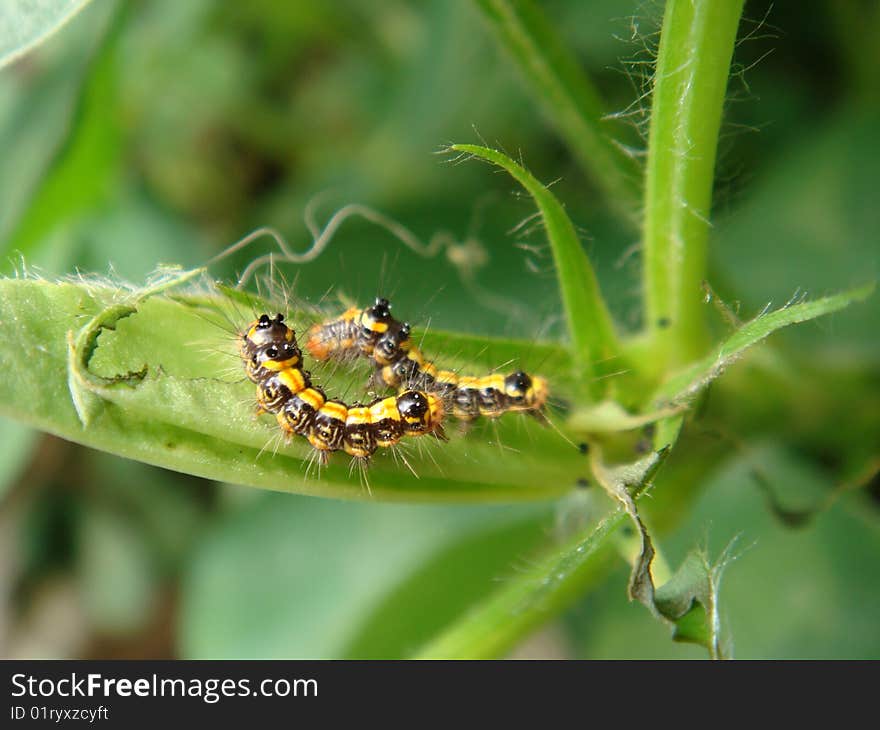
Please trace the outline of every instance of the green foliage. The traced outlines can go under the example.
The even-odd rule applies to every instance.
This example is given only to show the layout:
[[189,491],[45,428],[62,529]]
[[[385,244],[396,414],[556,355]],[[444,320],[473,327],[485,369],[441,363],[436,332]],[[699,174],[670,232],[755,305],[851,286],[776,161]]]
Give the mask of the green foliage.
[[655,397],[659,404],[674,405],[681,401],[691,399],[717,377],[748,348],[759,342],[780,328],[807,321],[835,312],[855,302],[863,301],[873,294],[876,286],[872,283],[844,293],[823,298],[813,301],[790,305],[778,310],[760,315],[742,326],[714,349],[708,356],[669,378],[661,387]]
[[610,137],[603,118],[606,113],[601,95],[579,66],[577,60],[532,0],[477,0],[476,4],[531,86],[534,94],[544,102],[549,119],[556,125],[581,165],[602,192],[610,205],[617,207],[628,221],[637,222],[639,172],[633,159]]
[[[3,246],[23,275],[0,281],[0,413],[30,427],[128,459],[116,461],[4,422],[0,474],[7,520],[21,529],[11,552],[22,611],[55,571],[73,571],[88,624],[72,634],[159,642],[142,651],[198,657],[502,657],[547,622],[562,617],[567,653],[579,656],[698,656],[692,644],[713,657],[742,656],[876,656],[880,649],[868,610],[879,585],[855,566],[870,563],[876,546],[876,514],[861,490],[876,483],[880,434],[876,336],[876,208],[869,200],[877,163],[871,60],[824,40],[854,77],[832,119],[818,119],[814,97],[829,98],[817,75],[781,83],[773,58],[749,71],[745,104],[733,104],[742,70],[767,42],[736,1],[667,2],[656,49],[645,17],[613,30],[600,21],[629,12],[613,2],[537,4],[531,0],[375,4],[345,0],[346,13],[271,0],[226,6],[157,0],[135,6],[96,3],[64,32],[0,76],[0,144],[16,171],[0,173]],[[339,458],[317,478],[306,473],[307,445],[281,443],[271,419],[252,417],[253,386],[243,381],[232,338],[256,308],[279,307],[304,331],[328,291],[360,301],[390,293],[398,314],[423,325],[418,339],[427,355],[470,373],[519,366],[546,375],[553,387],[552,428],[511,416],[406,453],[419,478],[389,456],[377,458],[366,486]],[[401,248],[383,231],[350,224],[317,262],[271,272],[290,277],[291,303],[219,287],[264,249],[248,248],[206,270],[197,268],[246,231],[269,222],[304,248],[294,223],[313,193],[330,188],[319,212],[356,199],[382,208],[426,238],[446,243],[432,259]],[[428,154],[440,141],[469,139],[473,123],[493,144],[451,144],[448,149],[505,170],[529,195],[486,202],[484,192],[511,188],[473,164],[430,166]],[[85,4],[61,3],[6,45],[24,49]],[[327,390],[356,398],[364,391],[366,368],[316,371]],[[615,35],[633,35],[637,54],[623,65],[636,89],[621,81]],[[709,549],[741,534],[748,556],[720,581],[733,549]],[[641,121],[648,145],[642,186],[638,145],[618,121]],[[109,261],[136,284],[122,285],[119,276],[60,278],[74,269],[103,271]],[[800,38],[799,15],[771,21]],[[758,136],[725,132],[779,120]],[[851,15],[828,8],[830,19],[853,31]],[[634,258],[628,258],[634,222],[643,232]],[[546,130],[522,89],[540,104],[552,131]],[[776,331],[821,317],[824,324],[795,327],[756,347]],[[190,476],[289,493],[219,486]],[[35,75],[17,89],[9,72]],[[514,226],[520,250],[502,236]],[[739,154],[745,172],[726,169]],[[165,260],[176,266],[147,278]]]
[[76,112],[74,130],[30,202],[28,210],[10,236],[9,247],[27,256],[50,236],[59,235],[59,228],[77,226],[85,215],[106,204],[118,182],[121,150],[121,133],[119,121],[113,114],[117,99],[118,63],[116,57],[120,24],[118,19],[94,60]]
[[[418,581],[418,570],[424,570],[442,554],[463,542],[499,550],[508,562],[524,548],[523,542],[505,544],[504,533],[523,523],[523,509],[420,506],[343,505],[314,500],[281,498],[272,495],[258,500],[233,518],[217,525],[194,558],[182,622],[184,655],[195,658],[282,658],[288,656],[407,655],[432,623],[461,609],[453,605],[426,614],[427,627],[420,625],[414,611],[421,601],[444,603],[443,589],[453,588],[455,599],[465,603],[476,599],[487,587],[483,580],[470,586],[448,581],[427,585],[421,599],[414,604],[401,581]],[[249,577],[237,600],[226,600],[229,571]],[[476,573],[494,577],[492,560]],[[256,561],[274,580],[266,582],[264,572],[249,569]],[[364,559],[352,564],[348,558],[354,552]],[[383,621],[377,622],[371,612],[382,611]],[[505,566],[506,560],[496,557],[494,566]],[[461,574],[459,562],[450,569]],[[339,529],[327,530],[328,523]]]
[[553,254],[572,347],[572,359],[582,391],[599,397],[605,384],[599,379],[603,371],[602,364],[613,361],[620,353],[612,321],[591,265],[579,241],[572,222],[554,195],[525,169],[497,151],[473,145],[460,144],[451,146],[450,150],[470,155],[490,162],[503,168],[527,190],[538,206]]
[[719,611],[719,600],[721,576],[730,558],[728,550],[713,566],[703,550],[695,550],[689,553],[673,577],[655,592],[653,598],[654,604],[659,613],[674,624],[673,640],[694,643],[706,647],[713,659],[723,658],[727,651],[722,645]]
[[705,318],[699,306],[701,281],[706,277],[707,246],[717,143],[732,54],[744,0],[720,0],[716,2],[691,2],[687,0],[671,0],[666,4],[654,83],[648,157],[645,175],[644,254],[643,272],[646,322],[653,338],[658,363],[681,363],[702,352],[705,345]]
[[[613,468],[594,469],[606,489],[623,507],[607,516],[596,525],[574,535],[519,575],[508,580],[505,585],[477,605],[425,647],[420,654],[420,658],[489,658],[503,654],[512,648],[520,638],[549,617],[559,612],[606,572],[613,550],[611,538],[628,515],[639,522],[634,500],[627,488],[637,497],[648,485],[666,454],[653,454],[634,464]],[[653,556],[652,550],[651,555],[640,560],[633,572],[634,580],[641,580]],[[651,541],[643,530],[647,546]]]
[[[317,478],[307,476],[303,463],[311,448],[300,438],[288,445],[275,442],[278,428],[267,420],[255,420],[253,386],[245,380],[235,359],[234,332],[228,319],[241,311],[221,298],[159,298],[158,293],[191,274],[170,274],[157,286],[125,295],[105,284],[10,279],[0,282],[0,320],[15,323],[16,338],[7,338],[0,350],[0,362],[11,376],[2,382],[1,412],[64,438],[131,458],[217,480],[335,498],[451,501],[545,499],[567,492],[580,458],[574,448],[536,422],[528,429],[497,434],[512,451],[503,464],[495,463],[498,446],[468,438],[449,445],[458,462],[436,463],[440,444],[433,442],[409,457],[418,474],[417,479],[389,454],[377,459],[369,475],[369,485],[361,484],[338,459]],[[20,341],[40,341],[40,358],[24,357]],[[497,342],[497,351],[524,349],[524,343]],[[449,346],[462,351],[453,334],[437,334]],[[540,448],[546,458],[536,459],[531,448]]]

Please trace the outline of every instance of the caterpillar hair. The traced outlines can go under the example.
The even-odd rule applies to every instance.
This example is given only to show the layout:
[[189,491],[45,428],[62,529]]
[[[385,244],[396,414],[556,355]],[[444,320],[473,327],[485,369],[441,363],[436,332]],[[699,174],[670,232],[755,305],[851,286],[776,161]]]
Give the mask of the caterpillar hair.
[[479,417],[497,418],[508,412],[527,412],[541,418],[549,397],[549,388],[545,379],[520,370],[506,375],[496,373],[480,376],[463,376],[451,370],[440,369],[424,356],[412,340],[410,324],[395,319],[391,314],[391,306],[387,299],[377,298],[373,306],[363,309],[352,308],[336,319],[316,324],[309,330],[306,349],[316,360],[337,359],[360,356],[370,359],[376,368],[375,379],[385,385],[399,390],[416,389],[440,397],[452,415],[460,420],[471,421]]
[[403,438],[431,434],[440,440],[445,439],[443,428],[444,407],[441,397],[414,389],[404,389],[395,396],[376,399],[370,403],[348,405],[341,400],[328,398],[322,389],[312,384],[310,373],[302,368],[302,354],[297,343],[294,330],[287,326],[281,313],[272,318],[263,313],[244,330],[239,343],[239,352],[247,377],[257,385],[258,413],[273,413],[287,440],[295,435],[305,437],[316,451],[322,463],[326,463],[330,452],[342,451],[366,463],[378,448],[389,448],[398,444]]

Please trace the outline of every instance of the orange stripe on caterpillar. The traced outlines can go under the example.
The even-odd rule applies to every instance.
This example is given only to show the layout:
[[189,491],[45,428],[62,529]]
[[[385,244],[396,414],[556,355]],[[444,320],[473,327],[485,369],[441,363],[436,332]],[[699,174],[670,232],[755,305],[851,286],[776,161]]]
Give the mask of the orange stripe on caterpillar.
[[337,318],[324,323],[315,324],[308,332],[306,348],[312,356],[319,360],[359,353],[369,357],[377,339],[386,332],[390,324],[395,322],[390,312],[390,305],[386,299],[377,298],[373,306],[363,309],[351,308]]
[[343,401],[327,398],[323,390],[312,385],[309,373],[301,368],[284,365],[288,361],[302,362],[293,329],[284,324],[282,315],[271,318],[264,314],[247,328],[241,337],[240,353],[247,376],[256,383],[259,412],[275,414],[281,429],[288,438],[297,435],[305,437],[324,459],[332,451],[344,451],[357,459],[368,460],[378,448],[387,448],[398,444],[402,438],[430,434],[440,439],[445,438],[442,425],[444,414],[443,403],[436,395],[409,389],[393,397],[380,398],[367,405],[347,405]]
[[[345,341],[341,338],[330,348],[309,345],[308,349],[317,359],[340,358],[359,355],[371,359],[377,368],[376,379],[393,388],[415,388],[440,395],[447,404],[450,414],[461,420],[471,421],[481,416],[496,418],[508,412],[529,412],[540,416],[549,399],[549,386],[544,378],[519,371],[507,375],[493,374],[482,376],[459,376],[451,370],[441,370],[412,343],[410,326],[393,318],[390,313],[390,305],[386,299],[378,299],[373,307],[363,310],[350,310],[346,313],[351,324],[350,340],[360,337],[357,347],[345,347]],[[329,333],[342,318],[312,328],[312,332]],[[379,321],[384,329],[380,333],[373,323]]]

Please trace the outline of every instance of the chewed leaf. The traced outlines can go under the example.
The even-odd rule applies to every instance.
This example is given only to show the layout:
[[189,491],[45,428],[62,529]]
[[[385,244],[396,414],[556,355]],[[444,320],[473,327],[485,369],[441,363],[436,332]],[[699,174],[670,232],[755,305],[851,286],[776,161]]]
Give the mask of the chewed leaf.
[[712,353],[666,381],[656,392],[654,400],[658,407],[672,407],[689,401],[742,355],[747,349],[783,327],[811,320],[840,310],[855,302],[863,301],[873,293],[876,286],[872,283],[843,293],[785,307],[759,316],[745,324],[714,349]]
[[[393,453],[377,454],[369,471],[369,490],[349,468],[348,458],[339,453],[319,475],[307,476],[305,463],[312,453],[302,438],[285,445],[273,420],[254,418],[255,389],[243,376],[229,316],[241,310],[215,291],[189,295],[172,287],[199,274],[199,270],[160,277],[156,283],[143,289],[120,289],[105,283],[0,279],[0,321],[6,335],[0,343],[0,366],[5,374],[0,385],[0,413],[70,440],[130,458],[216,480],[327,497],[408,501],[517,501],[549,498],[572,490],[584,464],[576,449],[554,430],[519,418],[475,427],[470,434],[457,433],[450,424],[451,441],[409,444],[404,456],[418,474],[417,479]],[[499,340],[498,349],[516,349],[516,344]],[[328,373],[321,383],[330,388],[334,381]]]
[[650,484],[669,451],[668,446],[661,451],[652,454],[632,464],[609,467],[603,464],[600,449],[594,448],[591,452],[593,471],[598,481],[610,496],[618,501],[635,526],[639,544],[631,557],[631,571],[628,588],[630,597],[640,601],[658,618],[673,623],[673,639],[699,644],[706,647],[712,658],[724,658],[718,614],[718,594],[722,572],[731,561],[732,540],[715,564],[711,566],[704,551],[692,551],[675,574],[659,588],[655,587],[652,565],[655,557],[655,549],[649,532],[638,511],[636,499]]
[[697,549],[690,552],[672,578],[654,591],[654,605],[659,614],[673,623],[673,640],[698,644],[707,648],[712,658],[723,658],[727,655],[722,638],[718,606],[720,586],[723,572],[733,559],[732,550],[735,540],[729,543],[715,563],[710,563],[705,550]]
[[669,447],[653,453],[631,464],[608,466],[603,462],[601,449],[594,447],[590,452],[592,470],[598,481],[612,499],[619,502],[634,524],[640,539],[640,546],[633,561],[628,590],[631,598],[636,599],[653,610],[654,602],[654,588],[651,573],[651,564],[655,555],[655,550],[649,533],[637,509],[636,499],[650,484],[669,452]]

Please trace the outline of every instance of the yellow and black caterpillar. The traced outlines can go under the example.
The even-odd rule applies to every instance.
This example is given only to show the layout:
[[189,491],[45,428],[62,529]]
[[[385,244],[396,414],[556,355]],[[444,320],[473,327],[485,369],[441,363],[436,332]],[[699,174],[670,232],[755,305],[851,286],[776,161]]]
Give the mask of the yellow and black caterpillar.
[[364,309],[351,308],[336,319],[314,325],[310,330],[306,348],[316,360],[339,359],[354,356],[361,356],[371,359],[377,369],[376,379],[387,386],[402,390],[413,388],[440,397],[454,417],[469,422],[481,416],[496,418],[508,412],[528,412],[540,417],[548,400],[549,392],[546,381],[541,377],[517,371],[507,375],[462,376],[450,370],[442,370],[424,356],[412,341],[410,324],[394,319],[388,299],[377,298],[373,305]]
[[304,436],[325,462],[332,451],[343,451],[365,462],[380,448],[389,448],[399,443],[403,437],[431,434],[440,439],[445,438],[442,425],[444,410],[442,400],[434,394],[408,388],[393,397],[379,398],[366,405],[357,404],[350,406],[339,400],[328,399],[322,389],[312,384],[309,372],[302,368],[302,354],[297,343],[294,330],[285,325],[281,313],[272,318],[264,314],[252,322],[240,336],[239,352],[247,377],[257,385],[259,412],[274,414],[287,439],[295,435]]

